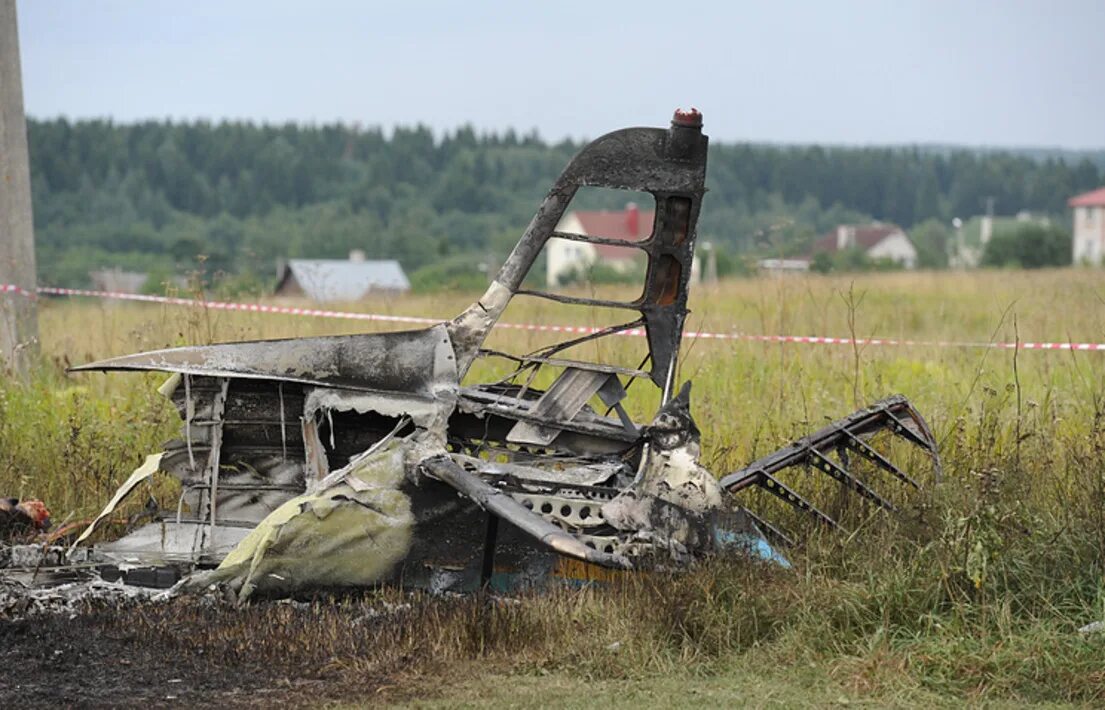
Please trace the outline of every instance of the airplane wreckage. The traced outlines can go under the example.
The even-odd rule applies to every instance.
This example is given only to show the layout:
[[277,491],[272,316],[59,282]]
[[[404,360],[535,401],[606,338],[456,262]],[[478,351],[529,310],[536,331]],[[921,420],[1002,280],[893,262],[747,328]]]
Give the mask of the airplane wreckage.
[[[718,478],[699,464],[699,433],[689,411],[690,383],[678,388],[676,377],[699,213],[705,189],[707,145],[700,112],[676,111],[670,128],[630,128],[605,135],[583,148],[568,164],[485,294],[453,320],[419,330],[180,347],[109,359],[73,368],[78,371],[162,371],[173,374],[160,391],[172,399],[183,421],[182,434],[133,473],[75,544],[83,543],[126,495],[159,471],[178,478],[182,491],[177,506],[115,541],[96,545],[89,555],[127,583],[200,589],[223,583],[243,600],[253,594],[284,595],[310,589],[395,583],[438,590],[510,589],[562,579],[587,579],[590,572],[682,565],[736,543],[785,564],[772,547],[788,537],[739,502],[743,491],[758,488],[833,528],[839,524],[777,475],[786,468],[804,468],[803,481],[820,472],[877,507],[895,508],[849,465],[850,457],[906,485],[919,485],[871,444],[872,436],[885,431],[921,448],[940,472],[934,437],[919,413],[903,397],[886,398],[737,471]],[[524,281],[549,239],[639,249],[647,261],[641,297],[625,302],[530,290]],[[523,354],[487,349],[484,342],[512,298],[522,295],[628,313],[629,320]],[[556,231],[573,196],[583,186],[644,192],[656,199],[650,235],[638,242]],[[632,329],[644,329],[648,353],[637,369],[570,358],[570,350]],[[659,391],[660,408],[648,424],[632,421],[623,403],[637,380]],[[508,376],[469,384],[469,369],[482,358],[507,362]],[[534,386],[538,372],[550,386]]]

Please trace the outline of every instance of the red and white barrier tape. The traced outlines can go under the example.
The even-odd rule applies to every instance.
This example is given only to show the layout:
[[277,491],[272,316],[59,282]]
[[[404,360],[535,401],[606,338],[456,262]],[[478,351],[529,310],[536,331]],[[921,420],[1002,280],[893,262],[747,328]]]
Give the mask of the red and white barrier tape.
[[11,284],[0,284],[0,293],[13,293],[31,298],[35,298],[35,294],[19,286]]
[[[388,315],[269,305],[264,304],[224,302],[139,294],[52,287],[38,287],[36,293],[46,295],[77,296],[195,307],[200,307],[219,310],[332,318],[406,323],[433,324],[441,322],[441,319]],[[25,294],[24,289],[18,289],[20,293]]]
[[[52,287],[38,287],[37,294],[88,297],[206,308],[218,310],[413,324],[439,324],[442,319],[384,314],[364,313],[260,304],[213,301],[150,295]],[[880,338],[852,338],[813,336],[761,335],[741,333],[721,333],[697,331],[686,331],[683,336],[694,339],[735,340],[777,343],[840,345],[947,347],[1069,351],[1105,351],[1105,343],[1051,342],[990,342],[926,341]],[[575,334],[591,334],[603,329],[598,327],[507,323],[501,323],[496,327],[543,332],[557,332]],[[0,284],[0,293],[13,293],[35,299],[35,294],[16,285]],[[642,327],[615,332],[617,335],[641,337],[647,333]]]

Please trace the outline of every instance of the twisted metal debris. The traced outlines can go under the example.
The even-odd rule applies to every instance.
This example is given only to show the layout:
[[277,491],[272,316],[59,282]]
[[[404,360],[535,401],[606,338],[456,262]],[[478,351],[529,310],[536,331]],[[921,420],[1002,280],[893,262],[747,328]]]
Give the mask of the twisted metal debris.
[[[96,559],[116,565],[124,581],[158,569],[177,569],[193,589],[223,583],[245,598],[255,593],[287,594],[308,588],[398,583],[445,591],[542,585],[552,578],[591,579],[618,571],[686,563],[737,542],[777,558],[766,539],[787,540],[789,535],[738,503],[742,491],[759,488],[832,527],[839,523],[779,477],[797,466],[824,473],[864,500],[891,511],[894,506],[851,466],[849,456],[868,461],[905,486],[918,483],[872,446],[871,438],[885,429],[928,452],[938,467],[935,442],[923,419],[903,397],[884,400],[719,480],[699,463],[700,436],[689,411],[690,385],[676,382],[698,218],[705,189],[707,147],[699,112],[676,111],[670,129],[630,128],[605,135],[585,147],[566,167],[485,294],[453,320],[419,330],[184,347],[120,357],[74,368],[79,371],[154,370],[173,373],[162,391],[174,401],[183,422],[181,436],[141,466],[108,505],[101,520],[139,484],[162,471],[179,479],[183,490],[176,508],[115,542],[95,546]],[[552,239],[638,249],[647,265],[640,297],[628,302],[526,288],[525,278]],[[508,304],[520,296],[627,315],[619,324],[524,353],[488,349],[485,341]],[[582,186],[646,192],[656,200],[651,235],[639,242],[559,231],[558,224]],[[647,333],[647,356],[635,367],[572,357],[582,346],[642,326]],[[634,421],[624,406],[636,382],[659,391],[660,408],[649,424]],[[507,376],[473,382],[476,362],[506,363]],[[172,584],[177,575],[154,576],[155,583]]]

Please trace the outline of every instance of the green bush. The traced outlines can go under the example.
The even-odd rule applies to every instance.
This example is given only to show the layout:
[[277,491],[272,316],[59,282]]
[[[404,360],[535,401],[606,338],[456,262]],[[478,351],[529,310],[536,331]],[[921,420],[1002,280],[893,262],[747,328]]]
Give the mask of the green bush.
[[446,258],[418,269],[410,274],[411,289],[418,293],[452,290],[467,291],[480,291],[487,287],[489,282],[488,267],[486,263],[482,264],[472,254]]
[[818,273],[841,272],[851,273],[856,272],[881,272],[902,270],[904,265],[888,258],[871,259],[861,248],[851,248],[835,252],[816,252],[811,261],[810,270]]
[[645,265],[643,260],[634,263],[632,267],[624,269],[619,269],[602,262],[596,262],[581,268],[576,268],[560,276],[558,283],[562,286],[583,284],[598,285],[624,284],[639,285],[644,283],[645,275]]
[[1013,230],[995,234],[986,246],[982,259],[982,265],[1000,267],[1039,268],[1071,264],[1072,239],[1069,233],[1057,226],[1034,223],[1026,223]]

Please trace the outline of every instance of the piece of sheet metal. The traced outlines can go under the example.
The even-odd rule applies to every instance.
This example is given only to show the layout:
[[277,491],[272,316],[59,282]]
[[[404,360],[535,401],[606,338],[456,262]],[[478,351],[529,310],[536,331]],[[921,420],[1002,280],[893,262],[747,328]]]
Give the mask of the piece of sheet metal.
[[74,367],[72,371],[150,370],[183,373],[200,376],[246,378],[277,382],[281,381],[380,393],[401,393],[405,396],[434,399],[436,383],[455,381],[455,364],[447,330],[443,324],[421,330],[259,341],[175,348],[119,357]]

